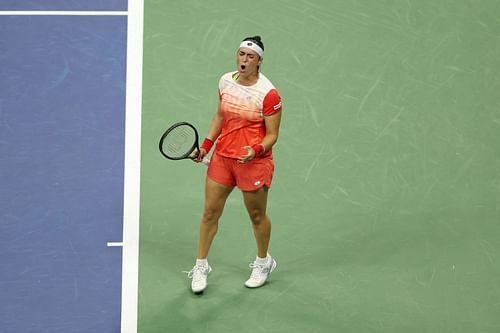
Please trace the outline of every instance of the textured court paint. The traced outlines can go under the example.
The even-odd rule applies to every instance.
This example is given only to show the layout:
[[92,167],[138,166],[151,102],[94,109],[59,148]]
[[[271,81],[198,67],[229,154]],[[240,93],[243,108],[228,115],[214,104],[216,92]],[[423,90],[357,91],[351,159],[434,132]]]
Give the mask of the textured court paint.
[[0,3],[0,10],[17,10],[21,11],[28,10],[57,10],[61,11],[84,10],[104,11],[108,10],[112,11],[121,10],[127,10],[127,6],[128,0],[91,0],[79,1],[57,0],[2,0]]
[[[500,70],[499,55],[500,22],[495,15],[500,9],[495,1],[253,1],[220,1],[213,3],[191,0],[181,4],[145,3],[145,33],[140,260],[139,333],[167,332],[497,332],[500,328],[499,256],[500,252]],[[202,208],[205,167],[186,162],[165,161],[157,151],[157,140],[165,127],[176,121],[189,120],[205,132],[217,104],[217,81],[220,75],[234,68],[236,47],[243,37],[261,33],[267,50],[262,71],[276,84],[283,98],[283,121],[281,135],[275,150],[276,171],[268,209],[274,225],[271,251],[279,265],[268,286],[258,290],[247,290],[242,286],[248,274],[247,264],[255,254],[252,232],[237,190],[229,199],[209,260],[213,268],[206,294],[199,298],[190,294],[189,281],[180,271],[192,268],[196,246],[198,223]]]
[[0,329],[1,333],[36,332],[117,332],[120,328],[121,276],[122,247],[107,247],[107,241],[122,240],[126,29],[127,17],[100,17],[0,16],[0,23],[0,163]]

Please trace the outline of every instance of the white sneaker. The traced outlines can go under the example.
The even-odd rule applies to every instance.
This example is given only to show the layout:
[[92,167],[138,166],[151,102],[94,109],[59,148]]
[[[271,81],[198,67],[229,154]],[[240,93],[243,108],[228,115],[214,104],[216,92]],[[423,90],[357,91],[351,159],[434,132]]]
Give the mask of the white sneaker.
[[267,264],[259,264],[255,261],[249,265],[252,270],[250,277],[245,283],[245,286],[249,288],[256,288],[262,286],[266,281],[270,273],[276,268],[277,264],[275,260],[270,256],[269,257]]
[[191,271],[187,272],[188,274],[188,278],[192,278],[191,287],[192,291],[196,294],[200,294],[206,289],[207,285],[207,279],[208,275],[212,270],[212,269],[209,265],[205,266],[201,265],[195,265]]

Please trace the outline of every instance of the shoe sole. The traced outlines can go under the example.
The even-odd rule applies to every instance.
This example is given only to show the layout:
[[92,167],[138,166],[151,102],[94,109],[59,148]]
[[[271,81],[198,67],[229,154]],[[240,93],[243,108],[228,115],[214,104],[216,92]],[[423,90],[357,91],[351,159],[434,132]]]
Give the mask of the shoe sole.
[[260,285],[256,286],[248,286],[245,284],[244,284],[246,288],[253,289],[261,287],[266,284],[267,280],[268,279],[270,274],[274,271],[277,266],[277,262],[273,259],[273,263],[270,270],[268,274],[268,278]]

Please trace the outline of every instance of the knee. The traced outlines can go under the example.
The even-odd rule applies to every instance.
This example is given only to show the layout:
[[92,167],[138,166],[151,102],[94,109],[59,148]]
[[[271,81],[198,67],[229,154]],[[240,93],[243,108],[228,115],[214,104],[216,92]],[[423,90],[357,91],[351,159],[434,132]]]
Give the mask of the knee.
[[202,218],[202,223],[207,224],[217,224],[221,213],[218,209],[215,209],[211,207],[205,207]]
[[262,224],[266,219],[266,213],[261,210],[253,210],[249,211],[249,216],[252,223],[252,224],[257,226]]

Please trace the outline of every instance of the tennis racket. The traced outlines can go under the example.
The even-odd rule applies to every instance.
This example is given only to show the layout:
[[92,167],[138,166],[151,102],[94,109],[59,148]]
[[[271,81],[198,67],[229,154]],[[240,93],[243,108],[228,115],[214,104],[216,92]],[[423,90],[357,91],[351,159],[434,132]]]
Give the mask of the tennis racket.
[[[159,144],[159,149],[162,155],[168,159],[172,160],[193,159],[193,152],[199,151],[199,137],[196,128],[188,122],[178,122],[167,129],[161,137]],[[210,161],[205,157],[202,162],[203,164],[208,165]]]

